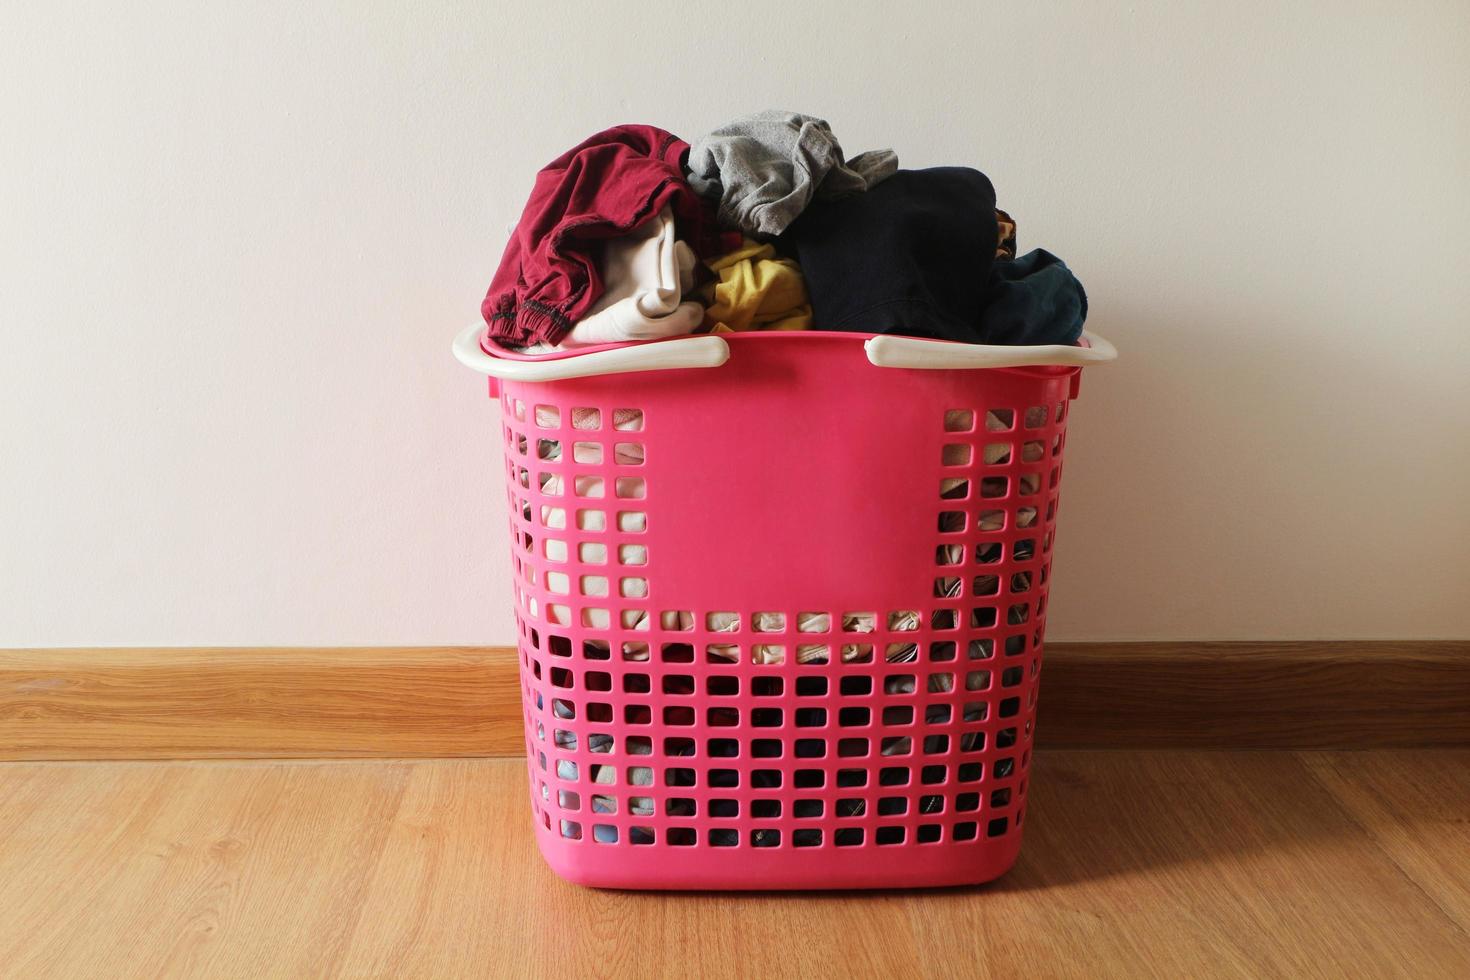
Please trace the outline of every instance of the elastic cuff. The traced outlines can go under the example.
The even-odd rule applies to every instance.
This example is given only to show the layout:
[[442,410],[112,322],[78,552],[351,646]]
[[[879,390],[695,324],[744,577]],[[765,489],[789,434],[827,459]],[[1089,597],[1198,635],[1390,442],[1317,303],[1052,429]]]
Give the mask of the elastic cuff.
[[489,337],[512,346],[523,347],[539,342],[554,345],[559,343],[570,331],[574,323],[560,311],[534,301],[526,301],[516,309],[494,311],[486,316]]

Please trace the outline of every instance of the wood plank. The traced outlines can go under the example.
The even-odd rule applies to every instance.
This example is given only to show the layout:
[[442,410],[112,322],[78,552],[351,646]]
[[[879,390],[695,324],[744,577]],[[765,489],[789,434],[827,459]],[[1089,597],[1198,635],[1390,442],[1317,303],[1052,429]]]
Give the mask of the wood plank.
[[1330,789],[1356,821],[1461,927],[1470,930],[1470,751],[1402,751],[1306,753],[1302,757],[1319,780]]
[[[0,651],[0,760],[195,758],[442,757],[516,755],[523,749],[515,652],[508,648],[305,648],[26,650]],[[1048,646],[1043,673],[1039,744],[1052,747],[1349,748],[1470,745],[1470,642],[1317,643],[1059,643]]]
[[[1443,912],[1291,753],[1050,751],[1038,754],[1025,848],[1014,872],[994,885],[932,892],[675,895],[587,890],[557,880],[535,854],[522,763],[512,760],[0,764],[0,972],[30,977],[556,976],[975,976],[1370,976],[1457,977],[1470,975],[1470,934]],[[1394,761],[1433,797],[1439,769],[1433,752]],[[1447,873],[1470,877],[1470,850],[1444,851]]]
[[355,931],[362,891],[377,860],[410,770],[405,764],[188,763],[8,764],[0,768],[0,907],[0,973],[14,977],[321,976],[328,972]]
[[[1286,752],[1130,751],[1051,751],[1038,753],[1022,858],[1010,874],[980,894],[961,890],[911,898],[911,915],[927,975],[1021,975],[1037,959],[1043,976],[1133,977],[1228,976],[1458,976],[1470,948],[1470,936],[1439,911],[1338,806],[1302,763]],[[973,937],[958,948],[945,937]],[[1469,852],[1456,863],[1470,871]]]
[[431,648],[288,648],[25,650],[0,652],[0,760],[75,759],[396,757],[509,755],[523,751],[515,654],[511,649]]

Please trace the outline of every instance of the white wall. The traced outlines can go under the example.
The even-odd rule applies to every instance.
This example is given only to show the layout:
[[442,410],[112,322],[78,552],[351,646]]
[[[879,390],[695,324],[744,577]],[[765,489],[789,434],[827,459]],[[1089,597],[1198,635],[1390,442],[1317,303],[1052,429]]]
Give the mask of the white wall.
[[1093,328],[1117,341],[1125,359],[1086,377],[1070,442],[1050,634],[1053,639],[1470,637],[1470,6],[1460,0],[1403,3],[1177,4],[757,3],[155,3],[3,4],[0,25],[0,645],[504,643],[512,636],[493,404],[447,353],[450,335],[473,316],[536,169],[582,137],[613,122],[653,122],[689,138],[739,113],[775,105],[826,116],[850,152],[892,145],[908,167],[962,162],[985,170],[1020,223],[1021,244],[1060,253],[1089,287]]

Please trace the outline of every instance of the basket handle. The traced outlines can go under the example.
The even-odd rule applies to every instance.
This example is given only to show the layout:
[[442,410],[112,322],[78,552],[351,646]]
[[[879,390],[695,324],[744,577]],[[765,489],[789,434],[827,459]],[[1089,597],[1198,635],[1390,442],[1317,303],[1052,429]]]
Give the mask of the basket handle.
[[[494,378],[526,382],[543,382],[645,371],[719,367],[729,359],[729,345],[719,335],[707,334],[599,350],[570,356],[523,360],[492,356],[481,348],[482,323],[474,323],[458,334],[453,343],[454,356],[466,367]],[[1012,346],[972,344],[889,335],[872,336],[863,343],[866,356],[874,366],[890,368],[941,370],[1057,366],[1084,366],[1116,360],[1117,349],[1103,337],[1085,330],[1083,336],[1091,346],[1051,345]]]
[[878,367],[939,370],[1028,367],[1043,366],[1084,366],[1109,362],[1117,359],[1118,353],[1111,341],[1085,330],[1082,335],[1090,347],[1054,344],[1021,346],[985,345],[890,335],[874,336],[865,342],[864,349],[870,363]]
[[702,335],[590,352],[569,357],[517,360],[492,356],[481,348],[480,339],[484,325],[476,322],[458,334],[453,343],[453,354],[465,367],[498,379],[526,382],[542,382],[655,370],[719,367],[729,359],[729,345],[717,335]]

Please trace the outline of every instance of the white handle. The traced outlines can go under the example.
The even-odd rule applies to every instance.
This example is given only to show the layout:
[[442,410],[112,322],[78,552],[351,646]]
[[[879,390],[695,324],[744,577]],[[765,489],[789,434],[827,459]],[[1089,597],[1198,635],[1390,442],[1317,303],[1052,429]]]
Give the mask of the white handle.
[[654,370],[719,367],[729,359],[729,345],[717,335],[703,335],[593,352],[569,357],[525,361],[494,357],[484,352],[480,346],[483,324],[476,323],[466,328],[454,339],[453,350],[456,359],[472,370],[501,379],[528,382],[541,382]]
[[[700,335],[592,352],[563,358],[520,360],[493,357],[479,347],[483,326],[475,322],[454,338],[453,354],[465,367],[504,380],[540,382],[656,370],[719,367],[729,359],[729,345],[718,335]],[[1085,330],[1083,335],[1091,347],[1063,345],[1006,346],[973,344],[889,335],[872,336],[863,344],[869,362],[880,367],[937,370],[1048,366],[1084,366],[1116,360],[1117,349],[1103,337]]]
[[1048,345],[1015,346],[970,344],[890,335],[875,336],[866,341],[864,346],[869,362],[880,367],[935,370],[997,368],[1035,366],[1084,366],[1116,360],[1117,350],[1108,340],[1085,330],[1082,335],[1092,346]]

